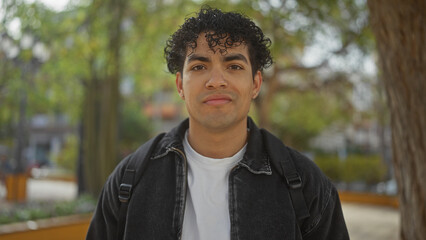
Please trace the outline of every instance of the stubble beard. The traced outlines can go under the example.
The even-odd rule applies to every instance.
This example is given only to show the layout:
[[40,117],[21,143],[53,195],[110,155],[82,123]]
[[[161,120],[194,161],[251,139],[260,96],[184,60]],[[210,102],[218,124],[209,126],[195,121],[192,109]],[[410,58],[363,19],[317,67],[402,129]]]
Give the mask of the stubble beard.
[[220,109],[216,109],[217,112],[211,112],[207,114],[202,114],[197,118],[191,119],[196,122],[196,124],[200,125],[204,128],[211,132],[222,132],[231,129],[236,126],[247,118],[247,114],[239,116],[238,109],[232,109],[227,111],[223,111],[223,113]]

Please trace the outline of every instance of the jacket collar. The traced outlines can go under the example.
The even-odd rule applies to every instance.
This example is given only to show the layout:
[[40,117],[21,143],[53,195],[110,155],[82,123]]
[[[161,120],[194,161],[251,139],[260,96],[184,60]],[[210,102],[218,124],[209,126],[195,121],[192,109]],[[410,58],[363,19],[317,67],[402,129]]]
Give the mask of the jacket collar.
[[[245,155],[238,165],[247,168],[251,172],[255,174],[262,174],[271,175],[272,173],[270,162],[262,139],[262,135],[260,129],[256,125],[252,119],[249,116],[247,119],[247,124],[249,132],[248,142]],[[176,127],[166,134],[163,138],[158,144],[152,158],[157,158],[165,155],[173,148],[177,148],[183,151],[183,144],[182,144],[185,134],[185,133],[189,126],[189,119],[185,119]]]
[[248,124],[249,134],[247,147],[246,152],[243,158],[239,163],[239,165],[247,168],[251,172],[255,174],[262,174],[271,175],[272,173],[271,166],[269,160],[268,155],[265,148],[261,132],[252,119],[248,116]]

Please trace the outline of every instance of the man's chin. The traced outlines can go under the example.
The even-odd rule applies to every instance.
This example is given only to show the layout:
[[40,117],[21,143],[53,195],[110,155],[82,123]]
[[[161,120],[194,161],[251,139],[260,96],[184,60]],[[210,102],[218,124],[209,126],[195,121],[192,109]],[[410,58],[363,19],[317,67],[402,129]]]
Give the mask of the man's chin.
[[238,122],[237,118],[228,114],[223,114],[225,115],[214,115],[206,116],[205,115],[203,119],[200,119],[199,123],[206,128],[211,130],[218,131],[226,130],[238,124]]

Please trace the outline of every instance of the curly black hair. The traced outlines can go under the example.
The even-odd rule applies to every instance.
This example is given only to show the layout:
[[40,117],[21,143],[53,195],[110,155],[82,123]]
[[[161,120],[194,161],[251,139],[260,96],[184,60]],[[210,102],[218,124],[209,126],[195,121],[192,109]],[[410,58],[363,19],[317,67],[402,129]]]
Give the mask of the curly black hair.
[[262,30],[252,21],[247,17],[239,13],[233,12],[223,12],[218,9],[213,9],[207,6],[203,6],[196,17],[187,18],[184,23],[167,41],[164,53],[169,71],[174,74],[182,71],[188,48],[196,49],[197,45],[198,34],[205,33],[209,48],[213,50],[218,46],[221,52],[226,52],[226,49],[235,46],[242,44],[247,44],[249,53],[250,61],[252,65],[253,75],[258,70],[262,71],[273,63],[269,48],[271,44],[271,40],[263,34]]

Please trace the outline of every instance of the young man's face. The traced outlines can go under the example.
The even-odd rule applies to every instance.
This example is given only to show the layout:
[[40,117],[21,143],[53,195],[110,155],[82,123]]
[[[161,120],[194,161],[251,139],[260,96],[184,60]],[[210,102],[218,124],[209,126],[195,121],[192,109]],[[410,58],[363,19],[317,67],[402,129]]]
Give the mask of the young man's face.
[[238,124],[244,124],[252,101],[259,93],[262,81],[262,76],[259,70],[253,77],[251,64],[248,51],[248,47],[244,44],[227,49],[226,53],[222,53],[217,49],[211,50],[208,46],[204,34],[200,34],[197,41],[197,49],[188,49],[182,72],[178,72],[176,76],[176,85],[181,98],[185,100],[186,107],[188,111],[191,125],[195,125],[213,130],[225,130]]

